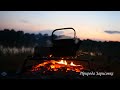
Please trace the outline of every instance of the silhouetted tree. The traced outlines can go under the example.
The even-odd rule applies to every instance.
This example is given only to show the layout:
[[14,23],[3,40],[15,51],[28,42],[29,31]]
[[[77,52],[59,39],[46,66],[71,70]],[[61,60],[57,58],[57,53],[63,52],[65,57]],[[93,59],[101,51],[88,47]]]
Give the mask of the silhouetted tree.
[[[31,33],[33,34],[27,33],[22,32],[24,31],[17,31],[13,29],[9,30],[11,29],[3,29],[5,30],[0,30],[0,45],[2,45],[4,47],[17,47],[19,48],[23,46],[28,47],[34,47],[35,45],[44,46],[46,45],[46,41],[48,40],[52,41],[51,40],[52,37],[47,34],[47,33],[43,35],[44,34],[39,33],[37,34]],[[82,40],[82,45],[81,43],[80,49],[83,51],[91,52],[91,51],[95,52],[93,51],[97,52],[101,52],[105,55],[110,56],[120,56],[120,42],[107,41],[102,42],[100,41],[95,41],[88,39],[86,40]],[[57,35],[53,35],[53,38],[57,38],[58,37]]]

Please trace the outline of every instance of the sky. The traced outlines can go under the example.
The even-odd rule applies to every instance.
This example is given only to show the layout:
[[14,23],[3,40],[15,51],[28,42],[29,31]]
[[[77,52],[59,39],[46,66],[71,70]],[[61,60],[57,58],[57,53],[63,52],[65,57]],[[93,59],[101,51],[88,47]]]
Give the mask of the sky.
[[7,28],[8,29],[23,30],[21,31],[32,33],[47,32],[55,30],[53,29],[62,28],[71,27],[75,29],[77,37],[81,39],[88,39],[104,41],[120,41],[120,11],[0,11],[0,30]]

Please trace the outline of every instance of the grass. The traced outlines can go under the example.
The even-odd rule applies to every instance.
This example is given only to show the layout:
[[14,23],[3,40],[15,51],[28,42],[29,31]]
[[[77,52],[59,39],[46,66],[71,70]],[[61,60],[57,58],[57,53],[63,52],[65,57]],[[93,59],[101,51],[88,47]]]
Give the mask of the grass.
[[[87,55],[88,58],[91,62],[91,66],[94,71],[105,72],[114,72],[114,76],[116,77],[120,77],[120,58],[118,58],[116,59],[115,57],[109,58],[106,56],[96,56],[92,57],[90,56],[88,57]],[[83,58],[86,58],[86,56],[82,57],[81,56],[81,60]]]
[[13,47],[14,48],[0,46],[0,72],[11,72],[15,73],[19,67],[23,64],[24,60],[24,58],[28,56],[29,54],[30,56],[32,52],[33,54],[33,48],[29,47],[28,48],[24,47],[19,48]]
[[25,57],[26,56],[20,55],[19,56],[17,55],[15,56],[1,56],[0,59],[0,71],[11,72],[16,72],[17,70],[23,62]]

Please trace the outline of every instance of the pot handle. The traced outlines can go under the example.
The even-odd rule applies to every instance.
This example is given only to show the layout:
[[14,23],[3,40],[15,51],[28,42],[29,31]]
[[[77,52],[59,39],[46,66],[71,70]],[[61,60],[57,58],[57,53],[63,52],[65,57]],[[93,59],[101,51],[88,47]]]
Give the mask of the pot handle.
[[76,32],[74,28],[70,27],[66,28],[61,28],[53,30],[52,35],[52,42],[53,40],[53,33],[56,31],[61,30],[70,29],[74,30],[74,38],[76,38]]

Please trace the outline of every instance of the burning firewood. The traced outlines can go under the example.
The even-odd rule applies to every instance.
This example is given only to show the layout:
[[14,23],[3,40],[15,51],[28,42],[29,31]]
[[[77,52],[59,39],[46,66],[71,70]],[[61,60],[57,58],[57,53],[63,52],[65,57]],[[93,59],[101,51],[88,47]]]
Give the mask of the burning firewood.
[[44,73],[49,71],[54,72],[60,71],[65,72],[71,71],[78,72],[79,72],[85,68],[81,65],[75,65],[72,61],[69,65],[66,60],[54,61],[56,60],[48,60],[50,61],[46,61],[40,64],[38,64],[34,66],[33,66],[31,71],[34,72],[43,71]]

